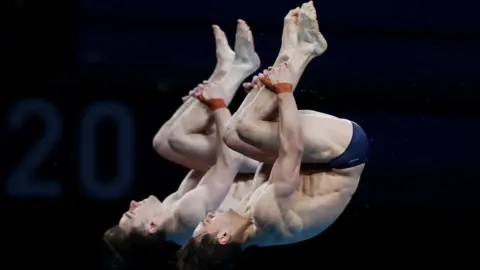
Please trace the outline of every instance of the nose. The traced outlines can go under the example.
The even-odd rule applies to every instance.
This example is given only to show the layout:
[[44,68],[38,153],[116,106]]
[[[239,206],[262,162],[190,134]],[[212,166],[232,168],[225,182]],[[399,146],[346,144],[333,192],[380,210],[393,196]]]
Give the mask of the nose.
[[129,210],[133,210],[139,206],[139,203],[133,200],[130,202]]

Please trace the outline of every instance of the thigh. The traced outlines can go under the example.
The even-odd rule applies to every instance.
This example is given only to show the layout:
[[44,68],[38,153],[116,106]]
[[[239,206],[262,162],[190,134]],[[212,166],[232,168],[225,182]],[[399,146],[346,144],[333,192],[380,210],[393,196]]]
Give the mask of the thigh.
[[301,117],[304,139],[304,153],[302,161],[309,163],[326,163],[341,155],[347,148],[352,138],[353,128],[351,121],[335,117],[330,115],[312,111],[307,112],[309,113],[302,113]]
[[[330,115],[312,111],[300,111],[301,117],[304,140],[304,151],[302,161],[308,163],[326,163],[339,156],[345,151],[351,141],[353,128],[352,123],[348,120],[335,117]],[[246,142],[275,155],[278,153],[279,144],[278,139],[278,122],[256,121],[252,122],[250,136],[241,138]]]

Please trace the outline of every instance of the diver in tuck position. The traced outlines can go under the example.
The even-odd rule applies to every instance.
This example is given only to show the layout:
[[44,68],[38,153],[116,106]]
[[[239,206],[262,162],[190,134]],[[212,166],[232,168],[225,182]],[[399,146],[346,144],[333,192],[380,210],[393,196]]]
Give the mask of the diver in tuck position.
[[[327,43],[319,31],[315,9],[311,1],[302,5],[301,9],[292,10],[286,18],[282,40],[282,48],[278,59],[273,68],[266,70],[244,86],[252,89],[239,109],[232,117],[223,138],[229,147],[248,157],[264,162],[256,175],[265,182],[257,187],[237,194],[237,203],[231,204],[224,203],[214,212],[209,214],[197,227],[188,243],[180,249],[177,255],[181,269],[222,269],[231,265],[239,253],[248,246],[269,246],[291,244],[311,238],[319,234],[331,225],[345,209],[356,189],[369,152],[369,143],[364,131],[354,122],[318,112],[309,111],[301,113],[298,109],[293,95],[293,91],[304,69],[313,58],[322,54],[327,49]],[[208,88],[204,91],[210,95]]]

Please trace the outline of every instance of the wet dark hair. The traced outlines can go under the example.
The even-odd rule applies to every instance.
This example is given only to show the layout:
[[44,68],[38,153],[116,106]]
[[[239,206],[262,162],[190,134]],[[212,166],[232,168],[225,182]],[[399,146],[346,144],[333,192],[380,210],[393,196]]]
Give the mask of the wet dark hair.
[[157,264],[165,248],[166,236],[164,232],[160,231],[153,234],[143,234],[140,232],[134,230],[128,233],[124,231],[117,225],[107,230],[104,234],[103,239],[110,248],[120,262],[126,266],[123,268],[132,268],[141,269],[146,268],[150,269]]
[[186,245],[182,246],[177,253],[177,264],[180,270],[223,270],[232,268],[237,259],[242,251],[242,245],[239,243],[231,243],[223,245],[219,243],[217,239],[209,234],[205,234],[198,239],[190,238]]

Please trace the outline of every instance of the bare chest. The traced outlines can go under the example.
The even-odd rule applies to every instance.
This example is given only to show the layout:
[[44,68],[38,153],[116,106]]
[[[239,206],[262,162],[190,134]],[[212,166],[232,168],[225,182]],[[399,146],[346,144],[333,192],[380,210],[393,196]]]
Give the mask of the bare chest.
[[251,195],[255,190],[258,186],[254,180],[253,174],[238,174],[234,182],[231,186],[224,200],[220,206],[219,206],[218,210],[223,211],[227,210],[232,209],[238,212],[243,212]]

